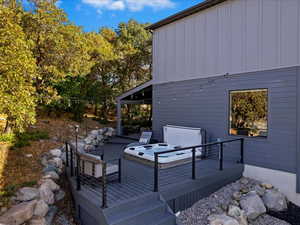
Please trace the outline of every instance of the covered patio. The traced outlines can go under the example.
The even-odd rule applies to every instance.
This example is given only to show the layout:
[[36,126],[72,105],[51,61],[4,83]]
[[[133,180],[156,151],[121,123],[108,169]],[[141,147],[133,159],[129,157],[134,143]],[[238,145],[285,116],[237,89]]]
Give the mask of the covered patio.
[[[122,106],[127,104],[132,105],[150,105],[151,107],[151,112],[152,110],[152,80],[149,81],[144,83],[128,91],[117,97],[117,134],[119,135],[123,135],[122,110]],[[152,111],[151,113],[151,118],[152,116]]]

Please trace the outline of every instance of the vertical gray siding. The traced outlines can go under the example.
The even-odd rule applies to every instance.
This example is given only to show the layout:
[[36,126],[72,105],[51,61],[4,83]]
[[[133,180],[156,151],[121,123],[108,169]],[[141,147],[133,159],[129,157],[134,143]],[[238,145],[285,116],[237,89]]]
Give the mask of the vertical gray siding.
[[229,91],[232,90],[262,88],[268,88],[269,100],[269,112],[268,121],[269,131],[268,138],[246,138],[245,145],[245,161],[247,164],[296,173],[297,169],[296,158],[297,152],[297,85],[298,67],[293,67],[281,69],[256,72],[237,75],[224,76],[166,83],[153,86],[153,129],[155,133],[155,138],[162,139],[162,126],[169,124],[187,126],[200,127],[206,129],[211,139],[228,137]]

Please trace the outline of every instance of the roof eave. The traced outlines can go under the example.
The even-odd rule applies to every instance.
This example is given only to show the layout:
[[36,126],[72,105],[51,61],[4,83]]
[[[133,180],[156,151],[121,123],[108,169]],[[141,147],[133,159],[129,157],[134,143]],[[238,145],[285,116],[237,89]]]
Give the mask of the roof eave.
[[185,17],[189,16],[198,12],[214,6],[223,2],[228,1],[226,0],[207,0],[205,1],[200,3],[194,6],[175,14],[164,19],[147,27],[146,29],[153,30],[157,29],[161,27],[174,22]]

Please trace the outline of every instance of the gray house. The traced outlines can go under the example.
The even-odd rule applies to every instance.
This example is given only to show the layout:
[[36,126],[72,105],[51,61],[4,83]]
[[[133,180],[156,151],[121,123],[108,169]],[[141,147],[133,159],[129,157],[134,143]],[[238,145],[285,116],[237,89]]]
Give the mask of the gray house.
[[152,128],[156,139],[162,140],[163,126],[170,124],[174,125],[204,128],[209,135],[210,140],[232,137],[245,137],[245,168],[244,175],[272,183],[279,188],[295,203],[300,206],[300,180],[300,0],[208,0],[156,23],[149,27],[153,32],[153,69],[152,80],[118,97],[118,132],[121,133],[121,104],[152,104],[153,110]]

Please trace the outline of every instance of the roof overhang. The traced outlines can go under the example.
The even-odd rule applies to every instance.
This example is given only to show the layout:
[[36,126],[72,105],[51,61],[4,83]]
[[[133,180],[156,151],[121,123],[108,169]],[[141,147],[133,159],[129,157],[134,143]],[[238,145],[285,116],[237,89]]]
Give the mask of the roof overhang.
[[171,16],[167,17],[167,18],[162,20],[147,27],[147,29],[154,30],[171,23],[178,20],[196,13],[214,6],[223,2],[228,1],[226,0],[207,0],[205,1],[200,3],[194,6],[180,12]]
[[[131,104],[148,104],[152,103],[152,92],[152,87],[153,81],[151,80],[149,81],[144,83],[124,93],[116,98],[118,102],[121,102]],[[145,96],[144,93],[144,92],[146,92]],[[149,93],[147,92],[151,92],[151,93]]]

